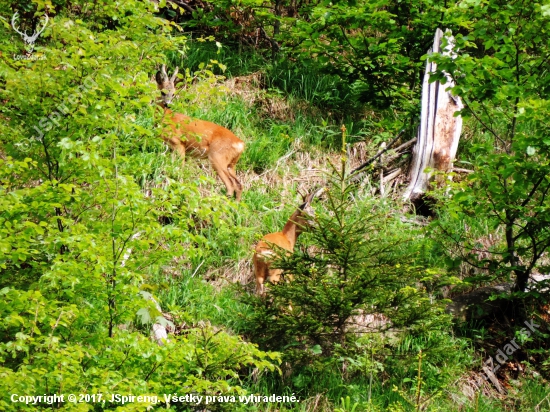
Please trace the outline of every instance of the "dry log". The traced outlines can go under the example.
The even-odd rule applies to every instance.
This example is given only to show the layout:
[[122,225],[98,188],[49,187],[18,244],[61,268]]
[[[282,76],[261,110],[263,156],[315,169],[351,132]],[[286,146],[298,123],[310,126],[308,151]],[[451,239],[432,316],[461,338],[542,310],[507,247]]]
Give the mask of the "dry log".
[[503,394],[507,393],[503,387],[500,383],[498,379],[492,370],[493,366],[491,361],[491,367],[483,366],[483,368],[482,369],[488,378],[495,387],[499,393]]
[[386,184],[390,182],[394,179],[400,175],[402,170],[399,168],[396,169],[385,176],[384,175],[383,182],[385,184]]

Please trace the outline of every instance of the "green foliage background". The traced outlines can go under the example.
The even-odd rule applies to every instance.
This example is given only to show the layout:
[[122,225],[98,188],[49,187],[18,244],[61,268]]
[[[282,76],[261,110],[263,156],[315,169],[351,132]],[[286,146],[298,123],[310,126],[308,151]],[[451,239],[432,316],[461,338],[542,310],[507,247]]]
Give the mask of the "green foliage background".
[[[550,4],[491,0],[448,3],[431,1],[243,2],[95,1],[36,0],[0,2],[0,363],[0,410],[83,410],[168,408],[174,410],[198,410],[186,404],[87,404],[25,405],[12,403],[6,394],[84,393],[242,395],[296,394],[300,404],[215,404],[209,410],[379,411],[438,410],[532,410],[548,393],[546,285],[525,289],[531,274],[548,272],[549,109],[548,84]],[[466,123],[458,159],[475,171],[437,194],[436,220],[425,228],[402,216],[400,201],[373,197],[378,185],[365,178],[359,187],[347,183],[347,161],[319,180],[330,184],[326,198],[317,203],[312,229],[301,237],[296,253],[276,261],[294,281],[270,286],[267,300],[250,295],[251,287],[233,285],[250,279],[251,247],[263,234],[280,230],[297,205],[298,174],[342,157],[340,125],[346,124],[350,146],[358,142],[370,156],[403,125],[414,135],[425,57],[437,62],[439,69],[431,78],[443,80],[445,70],[457,81],[453,92],[464,98]],[[238,166],[247,188],[241,205],[224,198],[217,182],[196,162],[182,163],[170,155],[159,136],[156,86],[150,79],[161,63],[179,67],[183,75],[176,110],[226,126],[245,140],[247,148]],[[480,363],[513,337],[524,318],[534,319],[543,327],[517,354],[524,375],[503,375],[512,396],[500,401],[478,389],[470,397],[461,385],[480,369]],[[469,290],[503,281],[515,283],[510,311],[497,318],[461,324],[443,314],[445,289]],[[437,27],[452,29],[458,56],[424,56]],[[385,314],[393,325],[383,333],[364,333],[345,325],[360,315]],[[10,22],[17,10],[21,31],[34,32],[46,12],[50,18],[30,57]],[[222,85],[225,77],[255,78],[258,97],[251,103],[244,94],[230,95]],[[150,338],[153,323],[176,328],[162,346]]]
[[[258,350],[238,337],[208,327],[190,328],[161,347],[147,336],[149,322],[141,326],[137,315],[165,324],[169,323],[141,291],[159,291],[151,282],[153,277],[177,255],[182,265],[197,260],[208,248],[208,241],[200,231],[200,224],[213,224],[223,230],[229,204],[218,196],[201,198],[196,181],[182,183],[164,175],[162,187],[146,188],[141,178],[157,172],[157,165],[146,162],[161,155],[162,146],[158,143],[154,126],[154,90],[148,74],[164,57],[164,50],[182,50],[182,39],[171,38],[169,24],[151,14],[151,6],[141,2],[109,3],[92,6],[85,1],[73,16],[76,4],[51,20],[36,53],[47,58],[33,62],[4,60],[0,74],[3,82],[2,97],[8,103],[2,108],[1,231],[2,342],[0,346],[2,394],[105,393],[115,388],[122,394],[168,394],[180,391],[242,394],[240,371],[250,367],[275,370],[278,357]],[[3,32],[3,52],[19,53],[19,45],[9,41],[14,34]],[[2,410],[21,407],[2,397]],[[162,226],[159,218],[169,214],[173,224]],[[40,410],[41,404],[26,408]],[[59,109],[65,103],[71,110]],[[64,409],[77,407],[65,403]],[[38,10],[49,5],[39,4]]]

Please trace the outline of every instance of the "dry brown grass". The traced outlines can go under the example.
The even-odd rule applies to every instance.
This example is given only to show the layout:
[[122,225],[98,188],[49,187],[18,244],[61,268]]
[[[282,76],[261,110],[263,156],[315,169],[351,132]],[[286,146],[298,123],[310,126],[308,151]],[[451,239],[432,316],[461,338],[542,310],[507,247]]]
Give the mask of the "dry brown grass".
[[[251,170],[238,171],[238,175],[244,187],[245,198],[246,202],[246,192],[252,189],[260,193],[266,193],[279,190],[279,197],[281,204],[300,204],[295,192],[309,192],[326,184],[326,177],[331,171],[330,163],[339,168],[341,161],[341,154],[337,152],[327,153],[315,148],[307,147],[297,140],[290,151],[279,159],[273,167],[259,174]],[[218,289],[230,283],[248,284],[254,282],[253,271],[251,261],[253,253],[253,243],[250,247],[250,255],[236,262],[229,262],[223,266],[209,271],[205,277]],[[354,146],[350,151],[348,166],[349,170],[353,169],[361,164],[372,155],[363,142]],[[206,196],[220,190],[219,185],[208,185],[201,188],[201,193]],[[201,165],[201,173],[216,179],[214,172],[207,165]],[[369,185],[368,179],[363,185]]]
[[470,406],[475,404],[476,398],[480,396],[491,399],[504,399],[504,396],[499,393],[489,381],[485,380],[481,372],[469,371],[458,379],[454,384],[448,387],[454,387],[460,389],[456,392],[446,391],[450,399],[459,406]]

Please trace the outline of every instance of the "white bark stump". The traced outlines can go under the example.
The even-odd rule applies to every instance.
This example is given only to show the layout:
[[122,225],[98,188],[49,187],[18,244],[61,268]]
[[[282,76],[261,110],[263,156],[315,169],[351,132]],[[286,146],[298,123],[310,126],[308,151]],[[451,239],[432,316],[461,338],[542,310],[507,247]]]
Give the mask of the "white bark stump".
[[[447,74],[447,83],[443,85],[438,81],[429,84],[429,73],[436,71],[436,64],[432,62],[427,62],[423,84],[422,96],[421,123],[419,129],[417,142],[413,150],[413,158],[409,175],[410,183],[404,194],[404,199],[413,201],[419,199],[427,190],[432,174],[427,169],[446,172],[451,171],[458,145],[462,127],[462,120],[460,116],[454,117],[454,113],[464,107],[459,96],[453,95],[445,89],[455,86],[452,78]],[[449,44],[442,52],[441,47],[441,41],[444,35],[443,30],[437,29],[433,45],[428,54],[435,52],[453,56],[452,46],[455,40],[449,35]]]

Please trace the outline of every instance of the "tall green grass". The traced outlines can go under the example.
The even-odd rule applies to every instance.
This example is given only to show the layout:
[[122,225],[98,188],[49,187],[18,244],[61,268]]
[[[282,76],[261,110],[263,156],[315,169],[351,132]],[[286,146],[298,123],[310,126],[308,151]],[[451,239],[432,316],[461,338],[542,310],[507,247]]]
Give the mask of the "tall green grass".
[[357,103],[351,94],[348,86],[339,77],[320,73],[315,68],[304,63],[294,61],[284,58],[282,58],[271,66],[266,74],[266,87],[280,90],[287,97],[292,97],[304,100],[320,108],[340,112],[345,112],[350,110],[357,109]]
[[216,69],[218,74],[223,74],[229,77],[240,76],[263,70],[270,63],[254,50],[243,48],[240,49],[233,47],[235,45],[220,43],[221,48],[213,41],[208,40],[204,41],[196,39],[189,39],[186,44],[185,54],[175,53],[168,53],[169,61],[176,66],[185,67],[193,71],[198,70],[200,65],[208,62],[211,60],[216,60],[222,62],[226,67],[224,74],[220,69]]
[[358,111],[361,105],[357,100],[348,85],[337,76],[320,73],[315,67],[309,64],[288,59],[283,53],[274,60],[265,58],[256,51],[249,48],[236,48],[229,44],[218,43],[211,41],[201,41],[195,40],[187,40],[185,53],[169,53],[169,59],[172,65],[189,68],[192,72],[198,70],[200,65],[214,60],[223,63],[226,69],[222,71],[219,67],[215,68],[215,73],[230,77],[241,76],[259,72],[263,73],[264,89],[280,91],[286,98],[297,98],[324,110],[331,110],[347,117]]
[[243,312],[248,311],[247,307],[239,302],[235,297],[236,290],[234,288],[226,287],[219,290],[202,279],[200,273],[195,270],[182,271],[181,275],[169,279],[158,277],[157,280],[164,282],[165,288],[159,295],[163,307],[180,314],[180,320],[186,321],[187,327],[194,327],[200,322],[208,322],[217,327],[222,327],[237,334],[242,328]]

